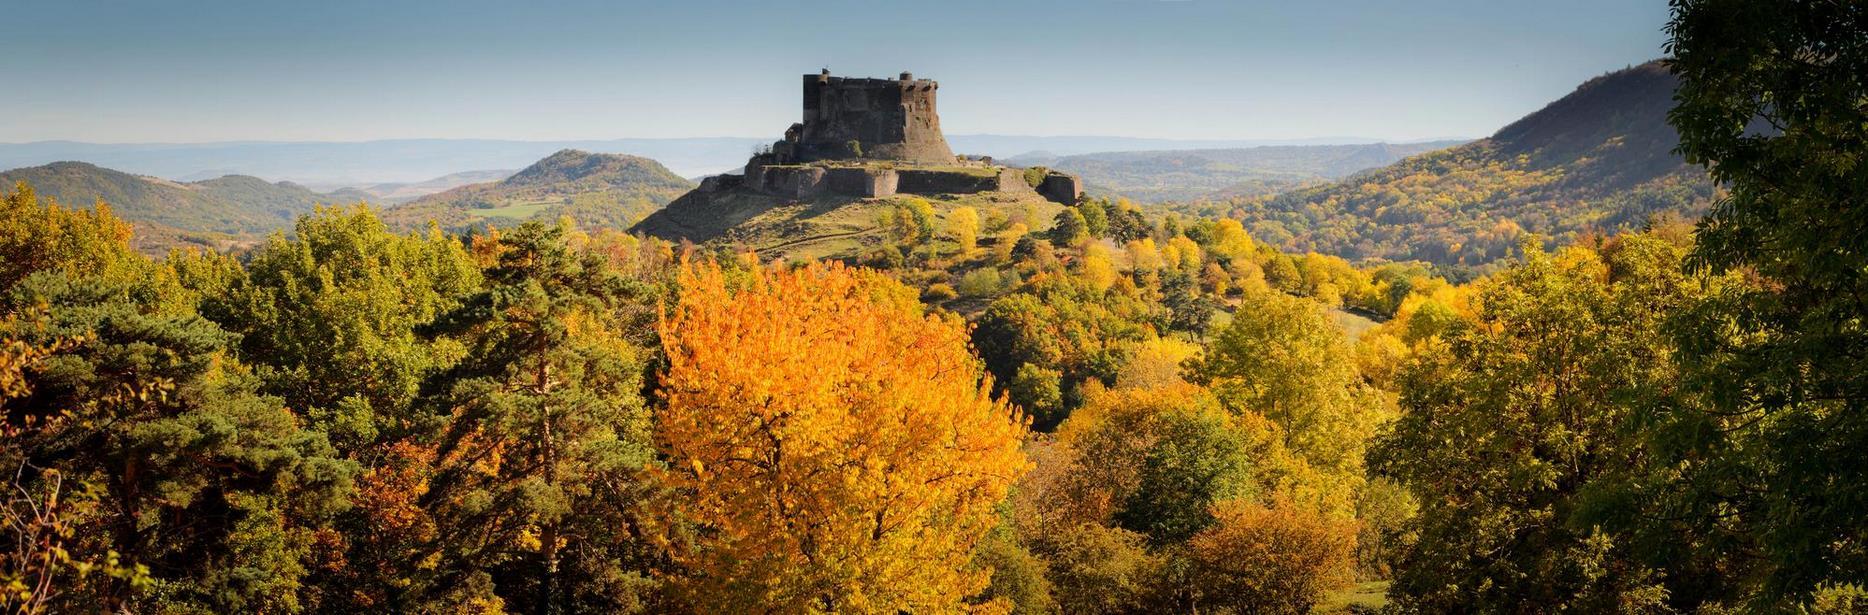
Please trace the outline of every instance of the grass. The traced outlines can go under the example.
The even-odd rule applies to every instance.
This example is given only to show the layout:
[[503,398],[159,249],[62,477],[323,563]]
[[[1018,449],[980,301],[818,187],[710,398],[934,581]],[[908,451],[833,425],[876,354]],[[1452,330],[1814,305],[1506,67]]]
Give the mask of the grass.
[[1375,321],[1361,315],[1339,308],[1331,308],[1329,311],[1332,318],[1345,332],[1351,343],[1355,342],[1365,332],[1379,324]]
[[1389,585],[1388,581],[1362,581],[1351,586],[1331,593],[1311,610],[1312,615],[1321,615],[1366,612],[1373,612],[1384,607],[1388,604],[1386,593]]
[[[929,202],[937,216],[936,241],[944,241],[946,214],[960,207],[973,207],[985,218],[994,213],[1004,216],[1023,215],[1025,208],[1030,207],[1039,231],[1049,226],[1061,206],[1032,195],[1011,196],[993,193],[981,193],[946,199],[934,197],[905,195],[875,199],[827,199],[816,202],[778,204],[766,209],[735,225],[725,243],[756,249],[766,258],[781,258],[787,260],[858,257],[888,242],[887,230],[878,223],[879,215],[891,210],[900,199],[920,198]],[[982,231],[981,244],[989,244],[991,236]]]
[[492,208],[469,209],[469,213],[475,216],[490,218],[526,219],[538,214],[557,203],[553,202],[530,202],[528,203],[520,203]]

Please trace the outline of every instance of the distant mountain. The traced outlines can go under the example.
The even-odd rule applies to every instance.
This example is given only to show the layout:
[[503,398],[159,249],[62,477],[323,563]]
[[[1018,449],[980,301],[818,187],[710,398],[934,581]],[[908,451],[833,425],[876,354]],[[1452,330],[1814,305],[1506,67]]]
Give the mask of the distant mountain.
[[1246,148],[1108,152],[1062,156],[1034,153],[1010,158],[1006,162],[1022,166],[1042,165],[1077,174],[1096,192],[1108,192],[1143,202],[1182,201],[1214,197],[1260,196],[1340,178],[1359,171],[1387,165],[1412,155],[1459,145],[1463,141],[1434,141],[1408,144],[1278,145]]
[[468,185],[502,180],[513,175],[517,171],[508,170],[483,170],[454,173],[418,182],[388,183],[375,184],[361,187],[347,187],[337,192],[368,195],[367,201],[389,204],[403,203],[424,196]]
[[[320,190],[354,187],[365,188],[374,184],[419,182],[468,169],[515,169],[562,149],[627,154],[655,159],[683,177],[716,174],[740,167],[755,149],[772,143],[770,137],[703,137],[695,138],[643,138],[543,141],[476,139],[407,139],[352,142],[243,142],[102,144],[65,141],[0,143],[0,168],[34,166],[62,160],[81,160],[131,173],[187,181],[239,174],[293,181]],[[1037,136],[948,134],[948,140],[957,152],[1006,158],[1041,149],[1066,155],[1103,151],[1233,148],[1269,145],[1367,143],[1377,139],[1337,138],[1294,140],[1199,140],[1088,136]]]
[[0,183],[11,189],[17,182],[26,181],[41,197],[50,197],[67,206],[88,207],[103,200],[117,215],[139,225],[139,247],[155,249],[172,240],[191,241],[212,245],[230,236],[261,234],[290,226],[297,216],[310,211],[317,205],[351,200],[318,193],[291,182],[272,183],[255,177],[235,175],[187,183],[129,174],[88,163],[67,161],[0,172]]
[[420,198],[384,211],[384,219],[393,225],[411,229],[432,220],[447,228],[456,229],[487,223],[508,224],[531,219],[553,219],[567,214],[583,224],[623,229],[694,187],[694,183],[673,173],[657,161],[637,156],[597,153],[568,149],[554,153],[503,180],[464,186]]
[[1609,232],[1640,226],[1656,215],[1699,216],[1715,196],[1715,187],[1703,169],[1689,165],[1672,152],[1679,138],[1666,119],[1677,81],[1658,61],[1592,78],[1564,97],[1481,140],[1447,150],[1428,153],[1333,183],[1268,197],[1240,198],[1207,211],[1241,218],[1255,237],[1295,250],[1312,250],[1351,258],[1418,259],[1449,265],[1484,266],[1514,253],[1521,232],[1539,233],[1551,245],[1566,243],[1589,231]]
[[696,138],[529,141],[478,139],[411,139],[352,142],[243,142],[103,144],[62,141],[0,144],[0,168],[31,166],[66,160],[81,160],[136,174],[179,179],[238,174],[288,180],[325,189],[386,183],[420,182],[468,169],[516,169],[562,149],[625,154],[654,158],[685,176],[718,173],[741,165],[758,146],[771,143],[771,138],[708,137]]

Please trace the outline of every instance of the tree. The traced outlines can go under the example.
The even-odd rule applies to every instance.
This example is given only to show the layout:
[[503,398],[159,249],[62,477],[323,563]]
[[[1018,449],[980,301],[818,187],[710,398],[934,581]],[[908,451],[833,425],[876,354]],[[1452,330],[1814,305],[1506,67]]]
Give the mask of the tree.
[[1257,415],[1235,416],[1225,411],[1209,392],[1188,384],[1154,388],[1099,391],[1089,396],[1083,407],[1058,429],[1072,469],[1050,497],[1061,510],[1058,519],[1113,525],[1147,536],[1154,547],[1178,544],[1212,524],[1211,507],[1221,500],[1267,496],[1280,489],[1287,472],[1284,453],[1275,436],[1275,429]]
[[1214,524],[1189,540],[1188,550],[1193,569],[1191,586],[1196,611],[1219,610],[1223,612],[1304,615],[1330,590],[1349,578],[1356,533],[1354,521],[1331,518],[1284,503],[1269,507],[1235,500],[1219,503],[1213,509]]
[[1661,323],[1671,313],[1691,304],[1702,281],[1683,275],[1677,267],[1685,249],[1652,236],[1632,236],[1603,253],[1571,247],[1552,255],[1531,249],[1526,261],[1483,285],[1475,324],[1448,331],[1443,344],[1429,345],[1400,376],[1402,415],[1368,455],[1376,470],[1399,481],[1419,497],[1419,543],[1403,552],[1391,594],[1403,607],[1431,611],[1510,611],[1528,603],[1583,611],[1695,609],[1697,598],[1684,590],[1694,582],[1692,568],[1665,560],[1681,547],[1666,540],[1639,542],[1626,530],[1631,523],[1655,512],[1623,487],[1648,457],[1640,428],[1647,412],[1672,395],[1677,376]]
[[965,325],[957,318],[924,314],[908,289],[874,272],[816,264],[790,271],[756,270],[733,282],[715,265],[694,265],[682,273],[680,297],[660,327],[669,364],[662,381],[663,406],[655,417],[656,441],[668,463],[660,483],[672,495],[662,503],[662,536],[680,569],[674,581],[682,597],[702,611],[881,612],[954,610],[986,587],[991,572],[970,567],[971,550],[996,523],[994,508],[1029,465],[1020,449],[1025,421],[1003,402],[994,402],[980,364],[968,351]]
[[1674,513],[1713,538],[1695,543],[1703,557],[1730,562],[1724,584],[1763,604],[1795,603],[1826,583],[1868,583],[1868,547],[1855,538],[1868,533],[1868,463],[1856,452],[1868,447],[1868,334],[1859,325],[1868,312],[1859,298],[1868,294],[1868,256],[1860,248],[1868,230],[1868,178],[1860,163],[1868,138],[1868,16],[1856,2],[1741,2],[1729,0],[1673,1],[1669,66],[1681,80],[1670,120],[1680,135],[1679,151],[1691,162],[1704,165],[1730,193],[1701,221],[1691,265],[1701,271],[1753,271],[1765,283],[1715,296],[1711,306],[1685,314],[1677,327],[1690,381],[1700,394],[1669,416],[1675,438],[1668,457],[1683,473],[1663,491]]
[[346,452],[358,453],[381,437],[392,442],[433,426],[432,417],[417,416],[412,410],[422,381],[458,361],[465,351],[456,339],[423,339],[415,330],[453,309],[480,285],[481,274],[457,241],[439,233],[399,235],[391,233],[368,207],[323,208],[298,220],[292,238],[277,233],[241,268],[232,262],[230,279],[201,297],[202,312],[240,337],[241,356],[255,365],[268,393],[281,396],[288,406],[307,413],[317,425],[332,433]]
[[1048,551],[1056,600],[1061,612],[1106,615],[1145,612],[1162,581],[1165,558],[1149,553],[1145,547],[1145,536],[1125,530],[1086,523],[1062,531],[1049,539]]
[[1192,366],[1198,381],[1209,385],[1229,410],[1258,412],[1283,428],[1287,447],[1316,466],[1343,478],[1351,486],[1360,481],[1363,449],[1384,413],[1377,399],[1359,378],[1351,350],[1341,329],[1312,301],[1273,292],[1249,298],[1247,304],[1233,314],[1233,321],[1211,339],[1207,354]]
[[95,214],[73,214],[52,205],[38,206],[24,190],[9,197],[0,214],[0,228],[27,229],[23,236],[8,235],[9,250],[33,256],[11,272],[16,277],[0,296],[0,316],[10,320],[29,315],[33,325],[3,332],[9,342],[55,350],[23,367],[0,426],[8,436],[3,455],[25,493],[57,493],[59,484],[93,486],[96,505],[89,513],[66,519],[73,540],[60,548],[76,560],[147,568],[147,575],[98,574],[64,589],[52,609],[266,611],[297,609],[311,543],[326,519],[346,505],[355,466],[335,458],[322,433],[306,429],[275,399],[256,394],[256,380],[227,352],[232,336],[194,313],[171,273],[129,251],[123,224],[102,208]]
[[131,232],[128,224],[112,215],[108,204],[102,204],[94,211],[75,210],[62,207],[49,199],[41,201],[30,186],[21,181],[11,192],[0,195],[0,292],[10,289],[32,273],[47,272],[103,278],[133,274],[139,260],[127,245]]
[[948,214],[947,220],[948,232],[953,238],[957,245],[961,256],[971,255],[977,248],[977,238],[979,230],[979,218],[976,210],[970,207],[962,207],[954,210]]
[[1104,237],[1109,230],[1110,224],[1109,214],[1103,201],[1092,199],[1086,199],[1077,206],[1078,211],[1082,214],[1085,222],[1085,228],[1089,235],[1095,237]]
[[918,197],[908,197],[896,202],[885,214],[885,222],[896,240],[908,246],[915,246],[923,244],[933,237],[935,216],[931,204],[927,201]]
[[[509,234],[477,238],[476,247],[491,263],[485,272],[486,288],[437,320],[428,333],[456,338],[467,347],[464,360],[426,383],[426,406],[447,419],[433,435],[398,447],[398,459],[364,482],[375,491],[402,481],[424,491],[411,503],[435,530],[415,545],[384,545],[405,557],[388,557],[382,566],[387,599],[400,609],[422,604],[455,604],[460,588],[485,584],[503,600],[532,606],[539,612],[623,609],[641,600],[629,578],[645,573],[643,546],[628,538],[634,523],[630,511],[641,496],[640,474],[651,459],[648,410],[640,394],[649,352],[630,341],[630,316],[656,300],[656,289],[621,273],[604,255],[571,245],[568,226],[533,222]],[[484,593],[467,599],[489,600]]]
[[1076,208],[1065,208],[1056,216],[1053,228],[1049,231],[1049,238],[1052,244],[1058,247],[1070,247],[1086,241],[1089,237],[1087,224],[1083,216]]

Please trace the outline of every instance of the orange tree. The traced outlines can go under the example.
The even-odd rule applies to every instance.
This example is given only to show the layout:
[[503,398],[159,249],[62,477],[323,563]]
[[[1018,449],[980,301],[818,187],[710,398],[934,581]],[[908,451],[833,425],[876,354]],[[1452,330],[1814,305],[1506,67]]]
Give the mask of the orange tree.
[[956,318],[923,314],[909,289],[872,271],[818,264],[788,271],[766,270],[730,274],[715,265],[691,265],[680,275],[681,294],[660,327],[668,364],[662,383],[663,405],[655,416],[656,442],[667,463],[659,478],[668,495],[660,507],[661,537],[676,565],[670,579],[676,593],[704,612],[906,612],[955,610],[986,587],[991,571],[969,566],[971,550],[995,523],[994,507],[1030,465],[1019,446],[1027,431],[1026,419],[1002,401],[994,401],[981,363],[968,351],[966,326]]

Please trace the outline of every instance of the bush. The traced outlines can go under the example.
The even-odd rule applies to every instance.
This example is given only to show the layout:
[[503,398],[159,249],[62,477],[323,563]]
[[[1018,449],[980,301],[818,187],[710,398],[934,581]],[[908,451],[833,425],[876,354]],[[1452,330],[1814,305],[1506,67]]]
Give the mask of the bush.
[[1189,540],[1189,555],[1200,611],[1224,608],[1236,613],[1303,614],[1327,591],[1348,580],[1357,529],[1353,522],[1332,520],[1284,503],[1273,508],[1240,501],[1227,501],[1214,507],[1216,524]]
[[927,303],[940,303],[952,300],[959,296],[953,287],[944,283],[937,283],[928,286],[921,296],[922,300]]
[[1027,184],[1034,189],[1041,185],[1044,179],[1049,174],[1049,168],[1042,166],[1034,166],[1024,169],[1024,178]]
[[1162,558],[1149,553],[1144,545],[1145,537],[1129,531],[1092,524],[1083,524],[1063,532],[1052,540],[1049,556],[1054,597],[1061,612],[1093,615],[1142,612],[1159,581],[1163,565]]
[[965,274],[959,282],[958,289],[959,295],[971,298],[984,298],[993,297],[1005,292],[1008,288],[1005,278],[998,269],[988,268],[983,268],[971,271]]

